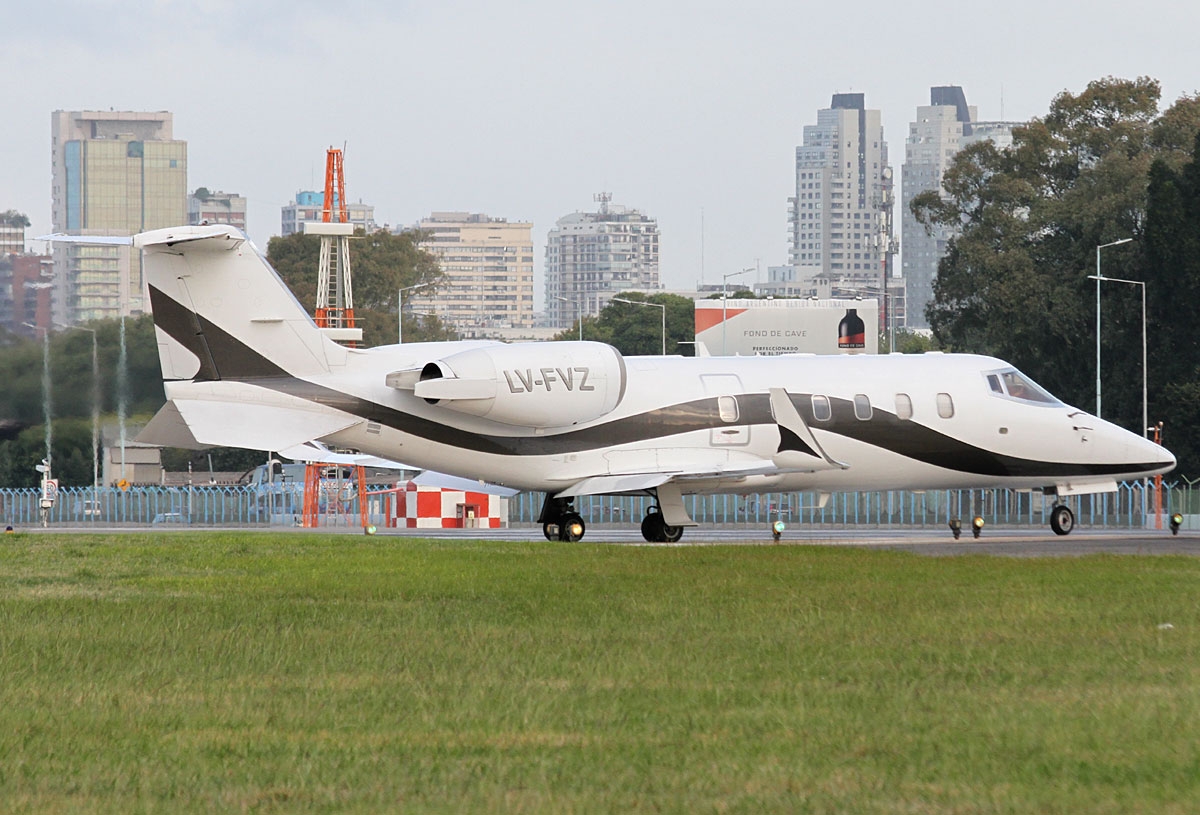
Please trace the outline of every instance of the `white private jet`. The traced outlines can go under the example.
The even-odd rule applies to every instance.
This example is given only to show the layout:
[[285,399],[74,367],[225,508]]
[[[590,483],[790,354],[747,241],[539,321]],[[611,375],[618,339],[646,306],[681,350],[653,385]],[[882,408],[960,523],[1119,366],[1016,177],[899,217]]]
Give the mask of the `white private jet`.
[[[417,343],[352,350],[327,338],[241,231],[223,225],[166,228],[133,236],[148,282],[168,403],[159,426],[173,422],[201,444],[279,450],[312,441],[513,488],[546,493],[540,519],[546,538],[576,542],[586,531],[572,499],[594,494],[648,494],[656,500],[640,526],[647,541],[676,541],[693,522],[684,507],[684,494],[998,487],[1036,489],[1064,496],[1116,490],[1117,481],[1169,472],[1175,457],[1153,442],[1062,403],[1001,359],[972,355],[712,357],[624,357],[610,345],[589,341],[516,344],[480,341]],[[1067,535],[1075,523],[1071,508],[1057,501],[1050,520],[1054,532]]]

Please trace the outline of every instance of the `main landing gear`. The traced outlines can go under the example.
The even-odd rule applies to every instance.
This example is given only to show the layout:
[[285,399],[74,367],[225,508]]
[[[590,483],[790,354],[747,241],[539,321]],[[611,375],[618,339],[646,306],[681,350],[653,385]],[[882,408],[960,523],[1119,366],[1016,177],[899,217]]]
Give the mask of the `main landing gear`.
[[[584,537],[586,527],[583,519],[574,507],[571,498],[558,498],[547,495],[538,522],[542,524],[543,533],[546,539],[551,541],[578,542]],[[666,523],[665,518],[658,504],[651,504],[641,523],[641,531],[644,539],[649,542],[662,543],[672,543],[680,540],[684,532],[684,526],[673,526]]]
[[571,499],[567,498],[553,498],[547,495],[539,520],[542,524],[543,532],[546,539],[551,541],[578,542],[584,537],[586,527],[582,518],[574,509]]
[[678,542],[682,537],[684,528],[680,526],[671,526],[666,523],[658,505],[651,505],[641,523],[641,531],[645,540],[649,542]]
[[1075,523],[1075,517],[1073,511],[1067,506],[1063,504],[1056,504],[1052,509],[1050,515],[1050,526],[1055,533],[1060,536],[1069,534],[1073,530]]

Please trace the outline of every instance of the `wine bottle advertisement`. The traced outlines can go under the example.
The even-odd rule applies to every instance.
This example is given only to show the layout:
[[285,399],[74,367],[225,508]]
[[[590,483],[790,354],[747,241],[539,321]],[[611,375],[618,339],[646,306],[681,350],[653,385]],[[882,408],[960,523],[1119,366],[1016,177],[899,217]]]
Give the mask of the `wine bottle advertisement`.
[[820,300],[798,299],[756,300],[731,299],[724,302],[718,299],[697,301],[695,315],[696,339],[712,355],[777,355],[795,353],[828,354],[876,354],[879,347],[880,308],[877,299],[834,299]]

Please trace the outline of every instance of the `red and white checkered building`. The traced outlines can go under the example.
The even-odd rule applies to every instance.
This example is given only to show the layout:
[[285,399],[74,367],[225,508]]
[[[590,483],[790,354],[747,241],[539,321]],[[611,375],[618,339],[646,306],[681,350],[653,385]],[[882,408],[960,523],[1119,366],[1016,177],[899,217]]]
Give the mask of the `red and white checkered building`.
[[508,497],[484,492],[416,484],[410,480],[404,487],[373,494],[387,496],[387,525],[406,528],[500,528],[508,525]]

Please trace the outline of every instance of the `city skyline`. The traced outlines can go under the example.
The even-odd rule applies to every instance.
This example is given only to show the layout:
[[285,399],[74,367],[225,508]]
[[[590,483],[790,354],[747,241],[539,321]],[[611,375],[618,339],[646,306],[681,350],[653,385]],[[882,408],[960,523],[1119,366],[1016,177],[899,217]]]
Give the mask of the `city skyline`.
[[[794,154],[804,128],[834,93],[864,93],[867,108],[879,109],[893,167],[898,167],[909,122],[933,85],[960,85],[984,120],[1023,120],[1044,114],[1054,95],[1106,76],[1150,76],[1162,82],[1164,107],[1200,84],[1189,56],[1198,10],[1152,1],[1131,18],[1115,1],[1092,4],[1086,17],[1027,2],[1009,3],[1002,16],[946,3],[920,3],[903,10],[868,2],[866,17],[888,21],[869,32],[848,29],[838,10],[765,2],[750,9],[700,8],[684,15],[661,4],[611,3],[600,16],[535,1],[506,10],[472,2],[380,10],[354,2],[334,10],[313,2],[214,3],[204,15],[170,2],[109,5],[51,2],[21,10],[0,34],[0,63],[20,79],[8,109],[0,206],[27,213],[30,238],[50,231],[49,115],[54,110],[171,110],[177,138],[189,142],[188,191],[203,186],[246,196],[251,237],[261,249],[279,229],[279,212],[299,190],[319,188],[326,147],[346,145],[347,199],[374,204],[377,222],[401,226],[439,209],[482,212],[534,224],[536,291],[542,299],[545,237],[564,213],[589,210],[593,193],[603,190],[658,219],[662,236],[661,280],[668,289],[718,281],[724,271],[784,264],[788,256],[788,198],[794,194]],[[844,37],[812,36],[823,31],[848,31]]]

